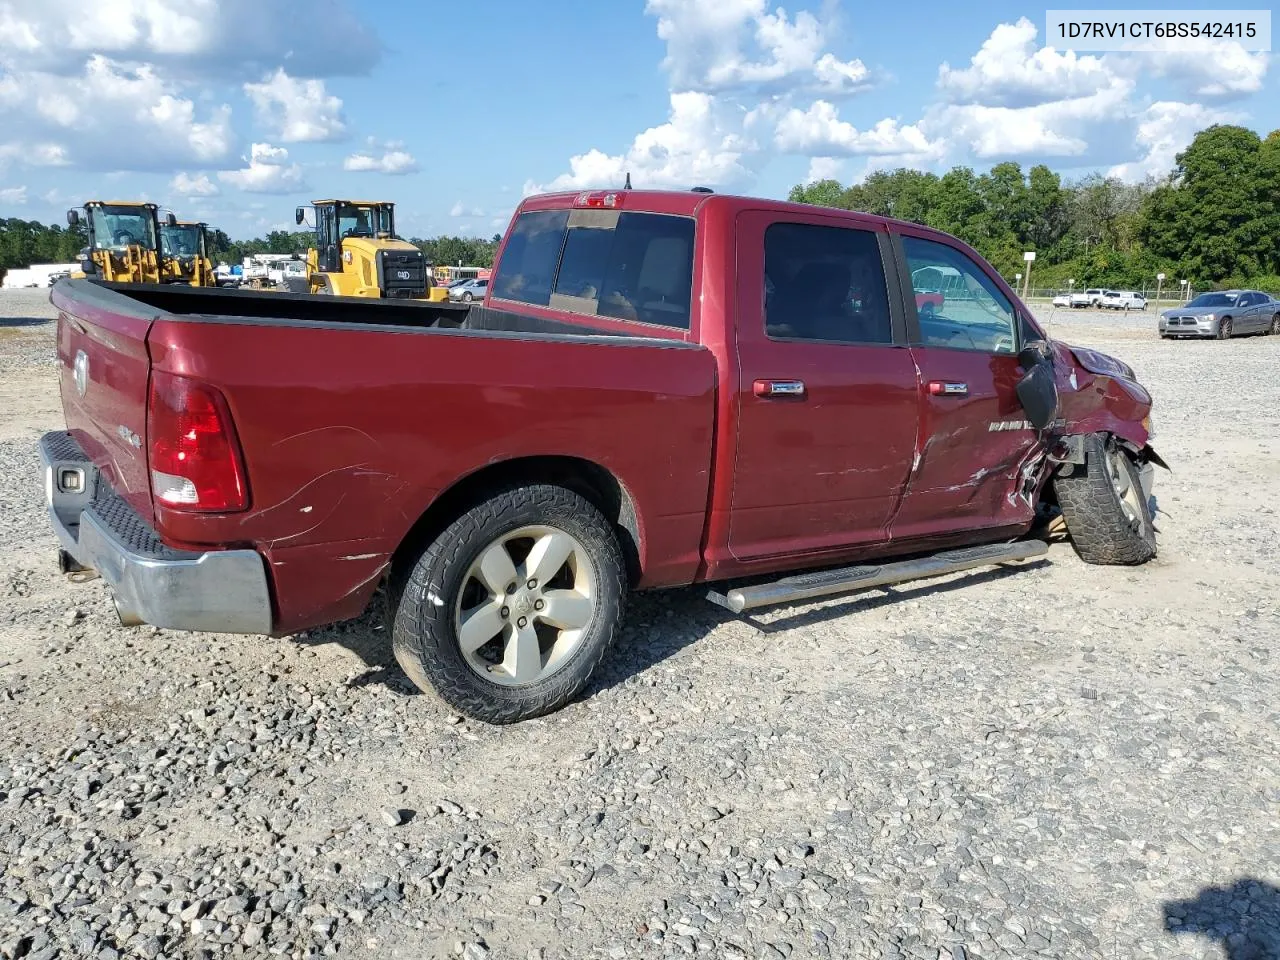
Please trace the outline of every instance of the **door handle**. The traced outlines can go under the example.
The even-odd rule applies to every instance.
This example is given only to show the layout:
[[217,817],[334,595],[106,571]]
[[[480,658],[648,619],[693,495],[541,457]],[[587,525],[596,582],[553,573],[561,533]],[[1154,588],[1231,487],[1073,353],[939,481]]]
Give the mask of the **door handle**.
[[788,397],[796,397],[805,395],[805,384],[798,380],[755,380],[753,386],[754,395],[763,398]]
[[928,390],[931,395],[952,396],[967,396],[969,391],[968,384],[961,382],[935,381],[928,382]]

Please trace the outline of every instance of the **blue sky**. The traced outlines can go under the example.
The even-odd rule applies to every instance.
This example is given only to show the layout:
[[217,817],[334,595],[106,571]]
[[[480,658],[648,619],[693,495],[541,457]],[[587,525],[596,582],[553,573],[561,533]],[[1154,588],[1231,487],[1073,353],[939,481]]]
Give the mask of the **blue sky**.
[[541,189],[616,185],[629,170],[635,186],[694,186],[782,197],[794,183],[829,174],[847,182],[878,168],[1045,162],[1070,176],[1098,169],[1132,180],[1165,171],[1196,130],[1213,122],[1242,122],[1264,133],[1280,125],[1270,54],[1251,54],[1228,42],[1204,53],[1073,53],[1043,47],[1044,8],[1014,3],[855,4],[833,0],[778,5],[770,0],[604,0],[596,3],[475,0],[468,4],[275,0],[0,0],[0,215],[52,221],[83,199],[144,197],[243,237],[292,226],[292,208],[322,195],[393,199],[404,235],[499,232],[523,194]]

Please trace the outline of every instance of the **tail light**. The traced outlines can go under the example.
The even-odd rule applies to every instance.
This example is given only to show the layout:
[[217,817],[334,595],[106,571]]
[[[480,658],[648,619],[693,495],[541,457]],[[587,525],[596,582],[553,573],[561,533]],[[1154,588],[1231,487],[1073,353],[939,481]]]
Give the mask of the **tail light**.
[[153,371],[148,402],[148,423],[149,461],[153,494],[157,501],[178,509],[205,512],[226,512],[248,508],[248,492],[237,439],[225,400],[216,389],[185,377]]

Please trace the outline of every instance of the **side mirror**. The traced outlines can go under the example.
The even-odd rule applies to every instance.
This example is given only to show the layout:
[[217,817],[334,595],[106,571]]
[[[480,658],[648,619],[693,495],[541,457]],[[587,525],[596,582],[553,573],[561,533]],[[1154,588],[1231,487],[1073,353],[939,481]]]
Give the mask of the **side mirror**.
[[166,225],[170,227],[176,226],[177,222],[175,214],[173,212],[169,212],[166,216],[165,221]]
[[1018,362],[1026,372],[1016,385],[1016,393],[1030,423],[1038,430],[1044,430],[1057,419],[1060,406],[1052,360],[1052,350],[1046,341],[1038,340],[1027,343],[1019,353]]
[[80,215],[78,210],[74,209],[68,209],[66,216],[66,221],[68,225],[73,227],[78,225],[80,222]]
[[295,211],[295,221],[297,225],[301,225],[304,223],[305,215],[304,207],[298,206]]

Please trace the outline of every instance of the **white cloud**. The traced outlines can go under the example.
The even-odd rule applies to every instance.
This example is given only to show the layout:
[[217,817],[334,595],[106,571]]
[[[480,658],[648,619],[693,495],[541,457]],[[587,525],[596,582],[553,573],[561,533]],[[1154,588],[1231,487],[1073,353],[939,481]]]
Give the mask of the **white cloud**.
[[955,69],[945,62],[939,67],[938,88],[953,102],[997,106],[1020,107],[1088,96],[1110,85],[1113,79],[1113,72],[1098,57],[1077,55],[1075,51],[1059,52],[1050,47],[1036,47],[1037,27],[1029,20],[1021,17],[1015,24],[998,24],[965,69]]
[[1206,46],[1193,52],[1189,52],[1170,43],[1167,51],[1134,55],[1131,68],[1149,70],[1159,76],[1168,77],[1189,95],[1214,100],[1229,100],[1260,92],[1269,66],[1270,54],[1265,52],[1249,53],[1237,40],[1204,40]]
[[781,6],[770,13],[764,0],[648,0],[645,12],[658,17],[657,35],[668,44],[665,66],[675,91],[722,92],[748,88],[778,91],[802,88],[818,89],[829,95],[855,92],[869,84],[870,72],[860,60],[841,60],[824,49],[828,42],[828,27],[806,10],[791,18]]
[[1164,176],[1173,169],[1177,155],[1189,144],[1197,132],[1212,124],[1240,122],[1244,117],[1237,113],[1218,110],[1195,103],[1162,101],[1151,104],[1142,114],[1137,127],[1137,142],[1146,152],[1139,160],[1113,166],[1107,174],[1131,182],[1141,181],[1149,175]]
[[366,73],[380,57],[381,45],[371,30],[343,0],[124,0],[38,0],[0,1],[0,60],[18,69],[75,74],[92,55],[104,55],[115,60],[152,63],[170,75],[253,77],[286,62],[294,76],[322,76]]
[[0,75],[0,135],[5,141],[0,150],[19,155],[33,151],[43,153],[46,161],[70,163],[96,170],[156,170],[184,162],[216,163],[228,157],[233,139],[228,105],[206,107],[198,114],[194,100],[182,96],[178,88],[157,74],[150,65],[130,66],[95,55],[77,73],[66,75],[38,71]]
[[59,167],[69,165],[65,148],[53,143],[9,143],[0,145],[0,169],[13,162],[35,167]]
[[176,194],[186,198],[215,196],[219,194],[219,189],[206,174],[192,175],[181,171],[170,182],[170,189]]
[[1127,123],[1132,110],[1129,100],[1133,87],[1130,81],[1114,78],[1110,85],[1091,95],[1059,100],[1022,107],[990,106],[982,104],[942,105],[929,109],[921,122],[922,129],[945,137],[955,147],[983,160],[1025,157],[1080,157],[1087,153],[1095,139],[1094,134],[1105,126]]
[[938,152],[938,145],[931,142],[917,126],[899,124],[896,120],[885,118],[861,132],[851,124],[840,120],[835,105],[818,99],[805,112],[793,107],[777,123],[774,142],[783,151],[803,154],[884,155],[908,154],[927,156]]
[[420,168],[415,158],[405,150],[402,143],[394,142],[379,146],[376,141],[370,139],[368,150],[347,156],[344,160],[342,169],[353,172],[377,172],[392,175],[402,175],[417,172]]
[[27,188],[24,184],[23,186],[4,188],[0,189],[0,204],[23,205],[27,203]]
[[455,218],[466,217],[481,217],[485,216],[484,211],[476,207],[469,207],[459,200],[452,207],[448,216]]
[[253,104],[258,121],[266,127],[272,136],[284,142],[323,142],[343,139],[347,134],[341,99],[326,92],[324,81],[316,79],[299,80],[288,75],[281,67],[258,83],[245,83],[243,89]]
[[811,158],[809,168],[804,183],[815,183],[822,180],[833,179],[839,180],[844,172],[845,162],[840,158],[821,156]]
[[610,155],[595,148],[569,160],[570,170],[542,187],[527,184],[525,192],[612,187],[621,187],[628,171],[636,188],[686,187],[740,182],[750,179],[751,174],[744,163],[745,156],[757,148],[744,133],[745,112],[734,104],[706,93],[685,92],[670,94],[671,114],[667,122],[638,134],[624,154]]
[[296,192],[308,189],[299,163],[288,163],[288,150],[263,143],[254,143],[251,147],[251,153],[246,167],[236,170],[218,171],[219,179],[246,192],[279,194]]

